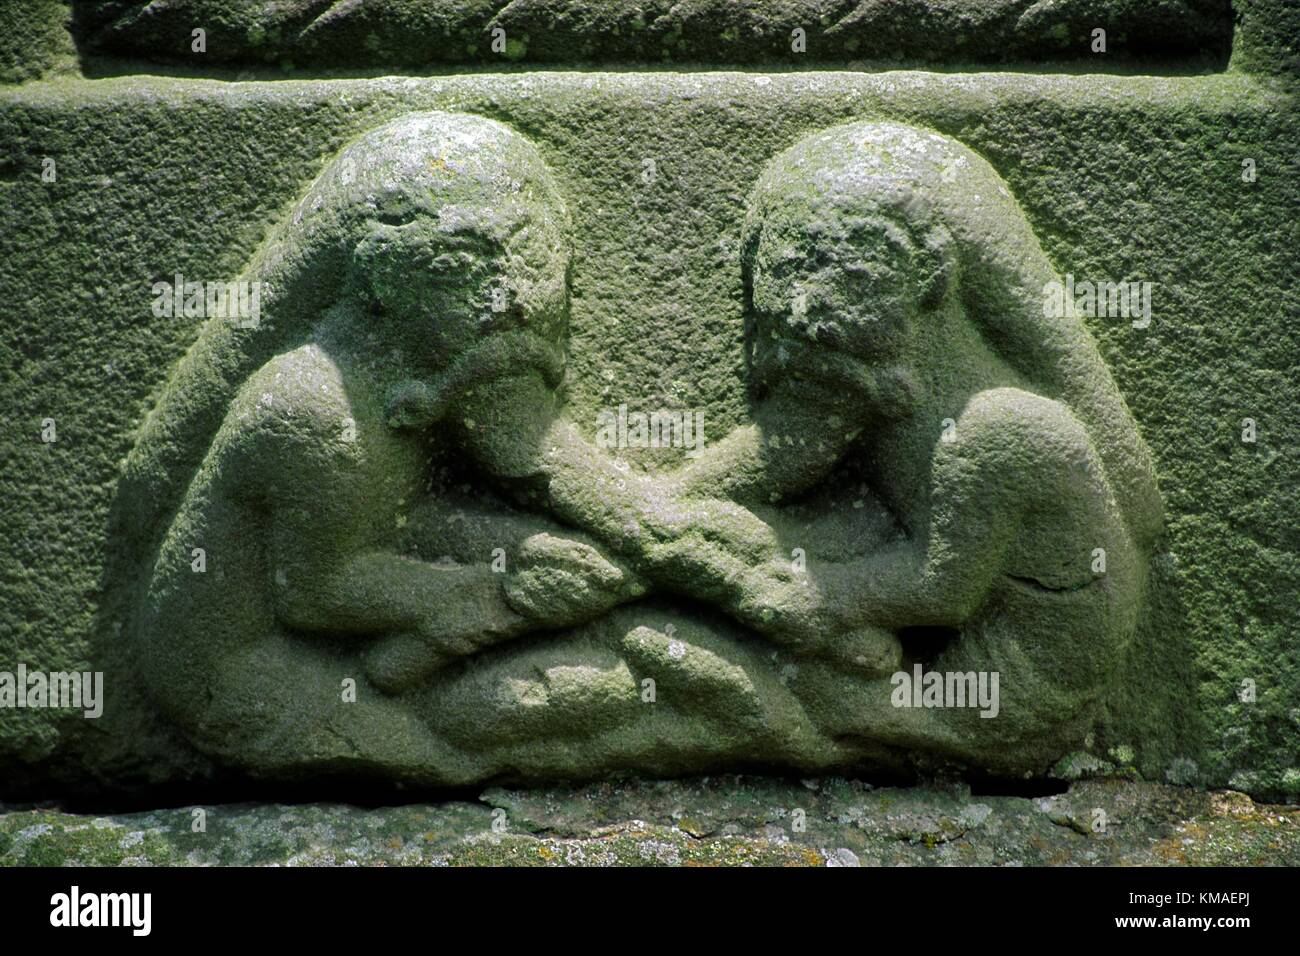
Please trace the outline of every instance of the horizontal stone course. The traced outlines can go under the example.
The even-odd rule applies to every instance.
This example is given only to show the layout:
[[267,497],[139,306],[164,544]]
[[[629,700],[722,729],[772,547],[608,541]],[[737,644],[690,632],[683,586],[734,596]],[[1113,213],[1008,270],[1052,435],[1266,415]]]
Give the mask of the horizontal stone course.
[[1112,52],[1147,61],[1204,53],[1225,59],[1233,35],[1230,0],[1184,0],[1170,5],[1133,0],[688,0],[531,0],[456,2],[445,0],[297,0],[293,2],[198,0],[129,0],[125,2],[75,4],[78,35],[87,51],[196,65],[202,61],[192,50],[192,30],[206,30],[206,60],[226,64],[289,63],[298,68],[402,67],[511,61],[537,63],[651,61],[747,63],[900,59],[939,63],[1088,58],[1095,28],[1106,29]]

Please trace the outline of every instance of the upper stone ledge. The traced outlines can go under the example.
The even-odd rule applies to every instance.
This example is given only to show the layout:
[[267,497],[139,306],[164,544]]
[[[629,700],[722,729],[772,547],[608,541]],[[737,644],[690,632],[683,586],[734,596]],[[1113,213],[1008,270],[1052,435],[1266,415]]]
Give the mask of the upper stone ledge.
[[1294,105],[1288,90],[1239,72],[1181,76],[935,71],[899,70],[870,73],[826,70],[770,73],[726,71],[570,71],[470,72],[446,75],[345,77],[323,82],[303,77],[256,79],[234,83],[218,78],[125,73],[89,81],[53,80],[0,88],[0,109],[88,109],[107,112],[141,102],[182,111],[201,101],[230,109],[270,108],[285,104],[365,104],[399,100],[411,108],[446,109],[444,97],[453,96],[460,109],[473,111],[505,98],[554,97],[565,102],[598,100],[623,107],[652,108],[680,102],[727,104],[742,100],[794,109],[811,102],[824,104],[843,101],[855,116],[872,104],[895,103],[906,110],[940,102],[953,114],[975,116],[1002,103],[1021,106],[1049,103],[1066,110],[1158,111],[1188,109],[1201,115],[1240,114],[1247,112],[1283,113]]
[[[1026,62],[1097,59],[1107,55],[1148,63],[1198,57],[1226,65],[1234,38],[1233,0],[728,0],[258,0],[73,0],[73,32],[82,53],[195,66],[249,66],[270,63],[309,69],[385,68],[414,69],[453,64],[668,62],[809,65],[831,62],[910,61],[924,64]],[[1103,50],[1097,48],[1098,30],[1105,31]]]

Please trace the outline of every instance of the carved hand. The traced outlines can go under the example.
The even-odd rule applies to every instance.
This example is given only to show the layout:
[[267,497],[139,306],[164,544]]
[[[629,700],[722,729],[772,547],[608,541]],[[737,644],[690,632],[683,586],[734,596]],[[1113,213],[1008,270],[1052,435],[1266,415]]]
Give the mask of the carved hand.
[[512,609],[534,623],[548,627],[571,626],[597,617],[617,605],[644,595],[647,587],[633,572],[608,560],[594,548],[584,543],[541,533],[528,538],[523,545],[517,560],[517,569],[508,576],[505,585],[506,598]]

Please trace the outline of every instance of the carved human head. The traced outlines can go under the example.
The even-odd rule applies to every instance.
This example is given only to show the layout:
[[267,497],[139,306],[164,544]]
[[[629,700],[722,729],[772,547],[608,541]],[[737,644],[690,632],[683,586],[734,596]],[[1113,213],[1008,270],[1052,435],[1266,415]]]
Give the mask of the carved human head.
[[336,156],[303,203],[309,213],[313,204],[333,206],[340,221],[340,240],[349,245],[347,298],[366,315],[365,332],[417,373],[440,373],[501,334],[551,345],[560,355],[567,332],[567,274],[570,258],[569,217],[547,166],[533,144],[496,121],[466,114],[427,113],[405,116],[368,133]]
[[956,260],[951,239],[938,214],[925,177],[905,151],[918,148],[923,132],[889,124],[862,124],[808,137],[776,157],[763,172],[751,197],[742,240],[750,368],[761,386],[789,377],[820,377],[834,387],[853,387],[854,376],[844,371],[854,367],[863,390],[873,391],[869,370],[907,361],[912,338],[926,329],[926,316],[943,304],[952,283]]

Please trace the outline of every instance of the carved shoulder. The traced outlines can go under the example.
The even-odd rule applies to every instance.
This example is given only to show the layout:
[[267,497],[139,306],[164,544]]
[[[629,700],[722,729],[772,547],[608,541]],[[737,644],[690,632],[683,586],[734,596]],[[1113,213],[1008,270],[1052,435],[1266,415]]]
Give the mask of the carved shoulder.
[[232,477],[241,482],[253,481],[263,487],[291,488],[296,480],[309,478],[312,487],[360,460],[356,425],[342,375],[332,359],[316,345],[306,345],[271,359],[249,378],[234,399],[216,439],[210,460],[220,471],[238,470]]

